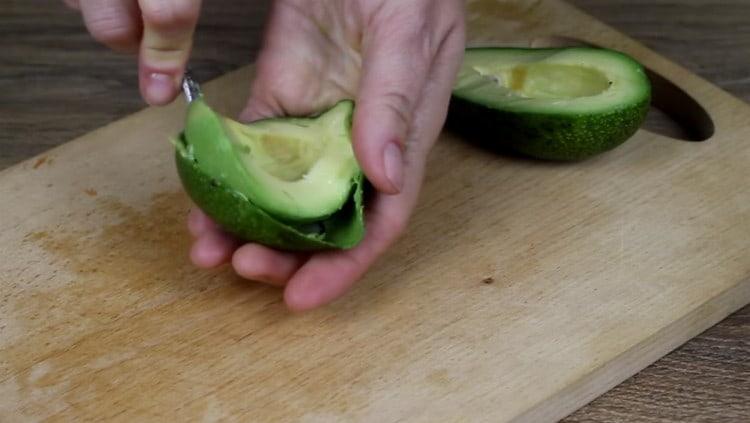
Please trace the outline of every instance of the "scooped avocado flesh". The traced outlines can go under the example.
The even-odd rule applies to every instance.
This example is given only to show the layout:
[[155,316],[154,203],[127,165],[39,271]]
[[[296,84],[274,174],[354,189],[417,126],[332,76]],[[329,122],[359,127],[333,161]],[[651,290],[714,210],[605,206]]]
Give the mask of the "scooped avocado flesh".
[[242,124],[215,113],[201,97],[190,103],[185,129],[175,143],[178,174],[186,191],[196,204],[226,230],[243,239],[282,249],[304,251],[334,248],[349,248],[357,244],[364,235],[362,195],[364,179],[352,152],[350,132],[353,102],[344,100],[315,118],[276,118]]
[[605,49],[581,47],[532,49],[514,48],[468,48],[453,91],[449,124],[460,126],[492,143],[503,144],[519,152],[538,158],[558,160],[578,160],[612,149],[632,136],[644,121],[650,103],[651,87],[643,67],[633,59],[621,53]]
[[238,172],[244,180],[231,185],[268,213],[284,221],[299,222],[320,220],[339,210],[346,201],[351,191],[352,181],[360,171],[353,153],[350,138],[351,116],[354,107],[352,101],[343,101],[316,118],[286,118],[261,120],[248,125],[215,114],[202,100],[191,103],[185,133],[189,141],[195,135],[204,136],[207,130],[227,139],[227,148],[231,148],[240,161],[245,172]]

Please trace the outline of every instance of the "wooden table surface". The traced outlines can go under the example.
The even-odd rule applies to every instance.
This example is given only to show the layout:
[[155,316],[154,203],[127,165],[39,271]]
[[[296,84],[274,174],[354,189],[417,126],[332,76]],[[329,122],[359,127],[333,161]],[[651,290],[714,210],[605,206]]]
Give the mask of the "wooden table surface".
[[[138,95],[136,68],[132,58],[110,53],[89,39],[79,18],[55,0],[3,0],[0,4],[0,170],[144,107]],[[566,419],[570,422],[611,422],[624,421],[683,422],[687,421],[722,422],[750,419],[750,309],[749,305]],[[692,1],[573,0],[574,4],[746,101],[750,101],[750,80],[748,73],[750,46],[750,3],[746,0]],[[252,61],[259,44],[259,36],[268,7],[268,1],[213,0],[205,3],[192,64],[200,80],[207,80]]]

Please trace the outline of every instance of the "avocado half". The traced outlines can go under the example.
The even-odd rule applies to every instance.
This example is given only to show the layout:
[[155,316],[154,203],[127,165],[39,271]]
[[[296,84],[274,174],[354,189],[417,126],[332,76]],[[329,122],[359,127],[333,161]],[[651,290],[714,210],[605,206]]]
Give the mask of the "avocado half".
[[447,125],[460,133],[488,145],[506,147],[521,154],[540,159],[557,160],[580,160],[611,150],[629,139],[643,123],[650,105],[651,85],[642,65],[627,55],[608,49],[589,47],[570,47],[566,48],[468,48],[453,91]]
[[175,141],[177,170],[184,189],[195,204],[225,230],[241,239],[288,251],[308,251],[351,248],[360,242],[365,232],[363,204],[364,177],[355,159],[351,144],[351,125],[354,103],[348,100],[341,101],[325,112],[313,117],[290,117],[266,119],[244,124],[218,114],[200,97],[190,102],[184,130]]

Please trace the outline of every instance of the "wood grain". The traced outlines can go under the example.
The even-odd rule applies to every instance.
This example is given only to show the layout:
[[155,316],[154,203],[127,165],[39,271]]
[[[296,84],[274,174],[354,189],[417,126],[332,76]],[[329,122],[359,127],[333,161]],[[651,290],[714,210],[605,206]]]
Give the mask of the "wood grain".
[[[5,1],[0,17],[0,119],[0,167],[6,166],[140,108],[131,59],[108,53],[87,39],[76,18],[54,2],[43,8],[20,1]],[[745,309],[572,416],[570,421],[728,421],[748,416],[750,346],[750,320]],[[579,2],[583,7],[733,92],[747,97],[749,83],[744,73],[746,60],[739,52],[748,52],[747,2],[680,2]],[[203,80],[250,61],[258,44],[259,18],[266,10],[263,2],[223,1],[213,1],[204,16],[194,62]],[[436,374],[434,380],[446,379]]]
[[[565,422],[715,422],[744,421],[750,419],[750,305],[737,312],[567,418]],[[718,1],[692,0],[688,1],[572,0],[571,3],[629,35],[742,99],[750,103],[750,79],[747,72],[748,54],[750,50],[750,2],[742,0],[726,0]]]

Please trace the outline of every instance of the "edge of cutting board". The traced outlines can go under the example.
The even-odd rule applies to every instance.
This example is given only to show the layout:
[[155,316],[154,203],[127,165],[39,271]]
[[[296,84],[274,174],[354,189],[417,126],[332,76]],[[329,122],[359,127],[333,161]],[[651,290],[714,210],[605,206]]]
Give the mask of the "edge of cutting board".
[[750,277],[742,282],[701,304],[690,313],[655,333],[618,357],[606,363],[557,394],[517,417],[514,421],[528,423],[560,420],[599,397],[639,372],[736,311],[750,303]]
[[[715,296],[699,304],[689,313],[648,337],[622,354],[617,359],[605,363],[567,387],[553,395],[516,417],[517,421],[531,422],[557,420],[576,410],[652,363],[723,318],[750,302],[750,277]],[[727,126],[736,125],[750,115],[750,106],[723,90],[676,64],[662,57],[639,43],[568,4],[556,1],[543,2],[539,13],[541,17],[548,13],[559,13],[570,14],[573,19],[586,21],[587,25],[572,25],[559,22],[544,28],[555,35],[572,37],[599,43],[628,52],[661,75],[673,81],[692,96],[712,114],[718,132]],[[42,157],[57,154],[89,140],[102,131],[108,131],[137,123],[157,113],[156,109],[147,108],[6,169],[0,171],[0,179],[25,170]],[[214,85],[231,83],[241,85],[252,68],[248,66],[226,74],[204,85],[209,95]],[[242,99],[238,96],[226,109],[227,113],[238,112]],[[181,100],[168,107],[179,108],[185,106]],[[734,109],[737,113],[723,113]]]

